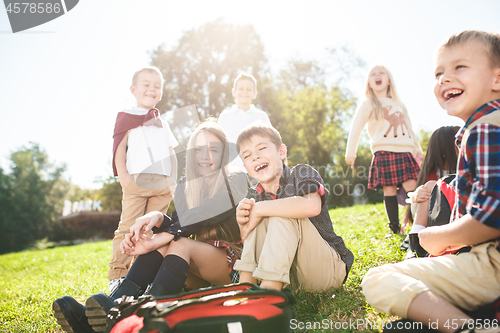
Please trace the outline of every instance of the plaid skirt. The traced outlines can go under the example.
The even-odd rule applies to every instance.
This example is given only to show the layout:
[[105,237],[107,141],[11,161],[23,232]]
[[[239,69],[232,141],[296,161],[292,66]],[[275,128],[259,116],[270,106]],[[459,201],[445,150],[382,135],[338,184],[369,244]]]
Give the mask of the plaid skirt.
[[[229,244],[228,242],[216,240],[208,240],[204,242],[218,248],[223,248],[226,250],[228,269],[229,274],[230,278],[233,283],[239,283],[239,271],[234,270],[233,267],[235,263],[239,258],[239,256]],[[242,248],[242,242],[240,241],[237,243],[232,243],[233,247],[235,245]]]
[[385,186],[401,186],[402,183],[410,179],[417,179],[420,169],[417,163],[411,153],[399,153],[384,151],[376,151],[373,156],[370,168],[368,184],[368,189],[379,189]]

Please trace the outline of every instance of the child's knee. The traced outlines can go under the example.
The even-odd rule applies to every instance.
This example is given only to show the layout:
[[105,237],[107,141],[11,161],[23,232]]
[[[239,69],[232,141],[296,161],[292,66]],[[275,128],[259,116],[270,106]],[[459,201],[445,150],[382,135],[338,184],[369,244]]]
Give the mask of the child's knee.
[[372,304],[371,301],[377,293],[380,288],[380,283],[383,276],[383,270],[381,270],[381,266],[369,269],[367,273],[362,280],[361,285],[363,292],[368,303]]
[[290,233],[297,233],[298,231],[298,223],[297,219],[286,218],[280,217],[269,217],[268,226],[268,230],[275,231],[279,230],[281,232]]

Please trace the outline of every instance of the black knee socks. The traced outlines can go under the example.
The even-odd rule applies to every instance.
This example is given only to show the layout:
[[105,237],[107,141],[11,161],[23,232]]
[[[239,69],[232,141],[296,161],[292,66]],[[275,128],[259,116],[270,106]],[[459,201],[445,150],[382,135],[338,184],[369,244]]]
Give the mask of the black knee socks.
[[399,221],[398,206],[397,196],[384,196],[384,202],[386,210],[387,215],[390,223],[389,224],[391,230],[395,233],[399,233],[400,229]]
[[154,280],[154,283],[158,283],[164,287],[168,292],[168,294],[178,294],[182,289],[185,283],[189,269],[189,264],[182,258],[176,255],[170,254],[165,257],[161,266]]
[[162,254],[155,250],[146,254],[138,256],[127,274],[126,278],[130,280],[139,286],[144,291],[150,283],[152,283],[154,279],[164,260]]

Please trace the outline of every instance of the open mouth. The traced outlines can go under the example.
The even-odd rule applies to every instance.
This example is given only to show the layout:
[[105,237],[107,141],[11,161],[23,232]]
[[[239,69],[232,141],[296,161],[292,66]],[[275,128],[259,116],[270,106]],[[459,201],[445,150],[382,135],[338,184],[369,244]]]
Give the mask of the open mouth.
[[443,98],[447,101],[452,99],[453,98],[460,96],[463,92],[463,90],[457,89],[452,89],[445,91],[443,94]]
[[199,166],[204,167],[212,167],[212,164],[208,163],[199,163]]
[[268,163],[265,163],[261,164],[254,168],[256,169],[253,169],[257,172],[259,172],[266,169],[269,165]]
[[381,85],[382,81],[381,79],[376,79],[375,84],[377,85]]

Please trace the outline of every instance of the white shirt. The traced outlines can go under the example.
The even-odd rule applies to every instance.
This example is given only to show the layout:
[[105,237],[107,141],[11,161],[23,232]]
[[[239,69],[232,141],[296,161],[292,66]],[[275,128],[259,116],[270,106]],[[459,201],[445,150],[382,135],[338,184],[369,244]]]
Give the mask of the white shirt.
[[[170,147],[175,148],[178,144],[167,122],[162,119],[163,128],[152,126],[140,126],[133,129],[129,130],[128,134],[126,164],[127,172],[132,175],[142,173],[151,173],[169,176],[171,175],[172,169],[170,154]],[[149,110],[144,109],[137,107],[131,109],[122,111],[134,115],[145,115]]]
[[246,111],[239,109],[235,104],[229,109],[224,110],[220,115],[217,123],[222,127],[225,132],[231,147],[231,156],[232,162],[229,164],[241,170],[247,172],[243,167],[243,162],[237,154],[235,143],[238,136],[244,128],[254,124],[261,123],[271,125],[268,115],[263,111],[258,109],[253,105],[251,105],[250,109]]

